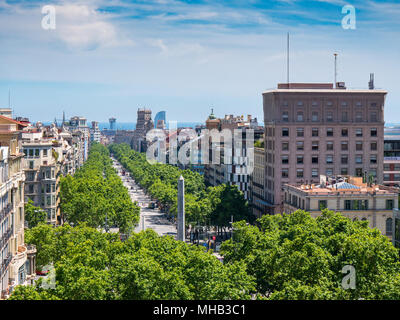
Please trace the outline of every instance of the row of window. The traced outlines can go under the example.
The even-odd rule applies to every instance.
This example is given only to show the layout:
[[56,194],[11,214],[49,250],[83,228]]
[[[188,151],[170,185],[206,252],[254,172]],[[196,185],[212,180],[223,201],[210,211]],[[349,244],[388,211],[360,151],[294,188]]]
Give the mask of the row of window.
[[[326,160],[326,164],[333,164],[334,162],[334,155],[326,155],[325,160]],[[296,158],[296,163],[299,164],[304,164],[304,156],[302,155],[297,155]],[[317,155],[311,155],[311,163],[316,164],[320,163],[319,162],[319,156]],[[341,155],[341,164],[348,164],[349,155]],[[284,164],[289,164],[289,157],[288,155],[284,155],[282,156],[281,157],[281,163]],[[363,156],[361,155],[356,155],[355,158],[355,163],[358,164],[362,164],[363,162]],[[374,155],[370,155],[370,164],[377,164],[377,156],[375,153]]]
[[[368,210],[369,208],[369,201],[367,200],[344,200],[344,210]],[[385,209],[388,210],[393,210],[394,206],[394,200],[392,199],[387,199],[385,203]],[[319,200],[318,203],[318,207],[322,210],[327,208],[327,200]]]
[[[289,137],[290,135],[289,128],[282,128],[282,137]],[[296,133],[298,137],[303,137],[304,135],[304,128],[296,128]],[[362,137],[363,135],[363,129],[361,128],[356,128],[355,131],[355,136],[358,137]],[[372,137],[376,137],[378,136],[377,132],[377,128],[371,128],[370,131],[370,136]],[[327,128],[326,131],[326,136],[334,136],[334,129],[332,128]],[[347,128],[342,128],[341,131],[341,136],[346,137],[348,137],[349,132]],[[319,128],[312,128],[312,136],[314,137],[319,136]]]
[[[376,122],[380,121],[379,115],[378,112],[372,111],[369,115],[369,121],[372,122]],[[327,111],[325,114],[325,121],[327,122],[331,122],[335,121],[333,111]],[[314,122],[318,122],[324,120],[320,117],[318,112],[314,111],[311,116],[311,121]],[[349,114],[347,111],[342,111],[340,121],[345,122],[346,122],[350,121]],[[297,112],[296,121],[299,122],[304,122],[305,120],[304,113],[303,111],[299,111]],[[283,111],[281,117],[282,122],[289,122],[289,111]],[[362,122],[364,121],[362,112],[356,112],[355,115],[355,122]]]
[[30,148],[24,148],[23,151],[26,157],[32,158],[33,157],[40,157],[40,150],[44,151],[43,152],[43,157],[47,157],[48,155],[48,149],[42,149],[34,148],[36,149]]
[[[296,150],[300,151],[304,151],[304,141],[296,141]],[[312,151],[319,151],[319,141],[312,141],[311,143],[311,147]],[[326,144],[326,151],[333,151],[334,149],[334,142],[329,140]],[[341,144],[341,150],[344,151],[348,151],[349,149],[349,145],[348,141],[342,141]],[[363,142],[361,141],[356,141],[355,150],[358,151],[362,151],[363,149]],[[282,151],[289,151],[289,142],[285,141],[286,142],[282,142]],[[371,142],[370,145],[370,151],[377,151],[377,142]]]
[[[339,104],[343,107],[346,107],[351,105],[351,103],[346,101],[343,101]],[[317,101],[312,101],[311,105],[314,107],[318,107],[319,106],[323,104]],[[331,107],[334,105],[333,102],[334,101],[327,101],[325,105],[329,107]],[[363,105],[361,101],[357,101],[355,104],[356,107],[362,107]],[[282,106],[286,107],[290,105],[289,104],[288,101],[282,101]],[[370,105],[372,107],[377,107],[379,103],[375,102],[371,102]],[[297,106],[304,106],[304,102],[302,101],[297,101]]]
[[[296,178],[304,178],[304,170],[303,168],[300,168],[296,169]],[[313,178],[317,178],[320,176],[318,168],[312,168],[311,171],[311,177]],[[283,168],[281,171],[281,177],[284,178],[289,178],[289,168]],[[363,168],[356,168],[355,171],[355,176],[360,177],[364,176],[363,175]],[[334,169],[332,168],[327,168],[325,172],[326,176],[332,176],[334,173]],[[377,173],[377,169],[369,169],[368,174],[370,174],[374,177],[376,177]],[[349,175],[349,173],[348,168],[341,168],[341,170],[340,174],[343,175]]]

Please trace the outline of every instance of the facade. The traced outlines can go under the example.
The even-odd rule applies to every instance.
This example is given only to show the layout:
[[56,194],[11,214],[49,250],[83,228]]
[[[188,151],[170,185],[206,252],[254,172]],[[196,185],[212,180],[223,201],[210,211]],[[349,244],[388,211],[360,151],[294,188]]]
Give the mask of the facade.
[[146,134],[152,129],[154,129],[154,124],[151,118],[151,110],[139,108],[137,112],[137,120],[133,138],[132,143],[134,150],[141,152],[146,152],[147,148]]
[[81,117],[75,116],[70,119],[68,127],[69,132],[78,133],[80,132],[82,134],[78,134],[82,140],[82,141],[81,145],[83,154],[82,153],[82,158],[80,162],[80,166],[82,165],[84,161],[86,161],[88,157],[89,149],[90,130],[86,123],[87,119],[83,117]]
[[385,128],[384,139],[384,157],[383,164],[384,162],[383,171],[383,183],[386,185],[400,187],[400,127],[394,127],[392,128]]
[[310,212],[311,216],[316,217],[321,214],[321,209],[327,208],[330,210],[336,211],[353,220],[368,220],[370,228],[377,228],[385,235],[392,239],[392,234],[394,226],[393,215],[393,210],[398,208],[398,194],[397,189],[381,185],[370,183],[363,183],[363,178],[359,177],[350,177],[347,179],[343,177],[337,177],[326,180],[326,177],[321,179],[320,185],[308,184],[296,185],[288,184],[284,185],[284,209],[285,213],[291,213],[299,209]]
[[131,146],[132,146],[132,142],[134,135],[134,131],[132,130],[118,130],[115,135],[114,142],[115,143],[119,144],[121,143],[125,143]]
[[[250,199],[250,192],[249,188],[250,182],[250,175],[248,172],[246,163],[248,155],[251,159],[251,150],[254,150],[253,141],[249,141],[246,133],[246,129],[254,129],[254,140],[259,140],[263,133],[263,128],[256,125],[257,119],[253,119],[249,114],[246,119],[242,116],[235,117],[232,115],[227,115],[223,118],[217,119],[212,112],[206,122],[206,127],[209,131],[205,137],[209,142],[209,148],[208,153],[210,160],[214,157],[213,153],[216,154],[215,163],[205,164],[204,172],[205,182],[209,185],[214,186],[225,183],[237,185],[239,190],[243,192],[245,199]],[[224,163],[224,145],[223,141],[216,145],[212,146],[210,133],[214,129],[220,132],[227,129],[232,133],[232,145],[235,145],[234,132],[235,129],[242,130],[242,144],[241,149],[235,148],[230,149],[232,153],[228,158],[232,160],[228,163]],[[219,148],[219,154],[214,152]]]
[[92,128],[90,130],[90,141],[92,142],[96,142],[100,143],[101,139],[101,132],[99,128],[99,123],[96,121],[92,121]]
[[283,212],[283,194],[282,189],[284,184],[292,184],[313,183],[317,182],[321,173],[328,176],[339,175],[368,176],[372,175],[376,183],[381,184],[383,180],[383,146],[384,124],[384,103],[387,92],[383,90],[349,90],[343,87],[334,89],[332,84],[293,84],[278,84],[278,89],[270,90],[263,93],[265,134],[264,141],[266,153],[265,184],[265,199],[270,205],[271,213]]
[[27,246],[24,242],[24,187],[23,154],[21,151],[21,146],[20,133],[25,124],[0,115],[0,220],[0,299],[6,299],[10,294],[16,285],[26,285],[35,278],[35,256],[36,250],[34,246]]
[[250,191],[251,193],[250,200],[253,213],[256,217],[260,217],[264,214],[268,213],[268,205],[265,201],[264,187],[265,179],[265,151],[263,147],[254,147],[254,168],[252,173],[250,177]]

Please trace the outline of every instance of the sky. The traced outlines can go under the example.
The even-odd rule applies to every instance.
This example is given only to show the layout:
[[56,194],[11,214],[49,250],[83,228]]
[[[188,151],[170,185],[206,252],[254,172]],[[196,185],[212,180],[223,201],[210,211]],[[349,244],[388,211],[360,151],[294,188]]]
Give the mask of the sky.
[[[287,0],[264,1],[258,0],[188,0],[184,1],[170,0],[123,1],[119,0],[64,1],[58,0],[0,0],[0,106],[7,107],[11,90],[11,105],[16,116],[28,117],[32,121],[61,119],[63,110],[68,118],[75,115],[85,116],[89,121],[106,121],[113,116],[120,122],[135,122],[138,107],[152,108],[154,118],[156,112],[163,110],[167,111],[167,119],[182,122],[204,122],[213,107],[215,115],[222,117],[226,114],[243,115],[251,114],[263,120],[262,92],[286,81],[286,33],[290,32],[290,82],[334,82],[334,52],[338,53],[338,81],[345,81],[348,88],[367,88],[370,73],[375,73],[375,86],[388,91],[385,109],[385,122],[400,122],[400,40],[400,1]],[[344,5],[352,5],[355,9],[355,29],[343,29],[342,20],[348,12],[341,13]],[[55,7],[55,29],[46,29],[41,26],[46,14],[41,9],[47,5]]]

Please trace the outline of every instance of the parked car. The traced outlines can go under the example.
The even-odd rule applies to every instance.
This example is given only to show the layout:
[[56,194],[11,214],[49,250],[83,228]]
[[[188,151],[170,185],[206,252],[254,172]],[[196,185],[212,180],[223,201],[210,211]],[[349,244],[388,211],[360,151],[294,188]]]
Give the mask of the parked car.
[[42,276],[46,276],[49,272],[49,270],[45,270],[39,271],[41,270],[36,270],[36,275]]

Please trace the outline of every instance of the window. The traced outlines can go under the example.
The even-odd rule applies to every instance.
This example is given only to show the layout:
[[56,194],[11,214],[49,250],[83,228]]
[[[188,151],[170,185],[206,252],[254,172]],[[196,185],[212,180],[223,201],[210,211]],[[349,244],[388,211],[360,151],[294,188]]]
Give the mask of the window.
[[318,203],[319,209],[322,210],[326,209],[327,207],[327,201],[325,200],[319,200]]
[[296,132],[297,130],[297,137],[304,137],[304,128],[297,128]]
[[356,155],[356,164],[362,164],[362,155]]
[[377,149],[377,142],[371,142],[370,146],[370,150],[372,151],[376,151]]
[[342,137],[347,137],[348,135],[348,129],[346,128],[342,128],[341,133]]
[[375,179],[377,175],[377,170],[375,169],[370,169],[370,173],[369,171],[370,175],[372,175]]
[[370,163],[373,164],[377,164],[377,155],[371,155],[370,158]]
[[332,151],[334,149],[334,145],[332,141],[328,141],[327,144],[326,148],[328,152],[329,151]]
[[362,137],[363,135],[363,133],[362,128],[356,128],[355,133],[356,131],[356,137]]
[[303,112],[297,112],[297,121],[299,122],[303,122],[304,121]]
[[296,170],[297,174],[297,176],[296,174],[297,178],[303,178],[304,174],[303,173],[303,169],[298,169]]
[[29,161],[29,169],[34,169],[34,161]]
[[314,151],[318,151],[319,149],[319,142],[317,141],[312,141],[312,150]]
[[356,106],[359,107],[363,106],[362,105],[362,103],[363,102],[360,101],[356,102]]
[[289,156],[282,156],[282,164],[289,164]]
[[333,176],[333,169],[331,168],[327,168],[326,171],[326,175],[329,176]]
[[392,234],[392,226],[393,222],[392,218],[387,218],[386,221],[386,234],[387,236],[391,236]]
[[35,149],[35,157],[39,157],[40,155],[40,149]]
[[363,172],[362,170],[364,169],[360,168],[356,168],[355,171],[355,176],[357,177],[361,177],[363,176]]
[[288,102],[287,101],[283,101],[282,104],[284,106],[288,106]]
[[390,181],[391,179],[390,178],[390,174],[384,174],[384,181]]
[[333,136],[333,128],[327,128],[326,135],[329,136]]
[[315,137],[319,135],[319,129],[317,128],[312,128],[312,136]]
[[377,112],[371,112],[370,117],[370,121],[372,122],[376,122],[378,121]]
[[303,164],[304,163],[304,159],[303,156],[297,156],[297,164]]
[[302,101],[298,101],[297,104],[299,106],[303,106],[303,102]]
[[341,168],[341,175],[348,175],[348,168]]
[[386,210],[393,210],[394,206],[394,202],[391,198],[390,200],[386,200]]
[[318,159],[319,159],[317,155],[313,155],[312,158],[312,163],[314,164],[318,164]]
[[282,178],[288,178],[289,176],[289,170],[287,169],[282,169]]
[[371,129],[370,133],[371,137],[377,137],[377,128],[371,128]]
[[289,128],[282,128],[282,136],[289,136]]
[[318,173],[318,169],[316,168],[312,168],[312,177],[315,178],[319,176]]
[[287,142],[282,142],[282,150],[284,151],[288,151],[289,149],[289,143]]
[[368,200],[345,200],[344,204],[345,210],[368,210]]
[[362,113],[360,112],[356,112],[356,120],[355,118],[356,122],[362,122]]
[[47,149],[43,149],[43,156],[46,157],[47,157],[48,153],[48,150]]
[[329,111],[328,110],[326,117],[326,121],[328,122],[332,122],[333,120],[333,112]]
[[288,122],[289,120],[289,116],[287,111],[283,111],[285,112],[282,112],[282,121],[284,122]]
[[332,164],[333,162],[333,155],[327,155],[326,158],[326,163],[328,164]]
[[384,171],[390,171],[390,164],[384,164]]
[[332,106],[333,105],[332,101],[328,101],[327,104],[327,106]]
[[361,141],[357,141],[356,144],[356,151],[362,151],[363,149],[363,142]]
[[28,149],[29,157],[33,157],[34,155],[34,150],[32,149]]
[[318,102],[317,101],[314,101],[312,102],[312,106],[315,106],[313,107],[318,106]]
[[342,120],[343,122],[347,122],[348,120],[348,112],[342,112]]
[[304,142],[302,141],[298,141],[297,140],[296,145],[297,150],[302,151],[304,150]]
[[34,185],[33,184],[29,184],[28,189],[30,190],[27,192],[31,194],[34,193]]
[[341,106],[346,107],[347,107],[347,102],[343,101],[342,103],[341,101]]
[[318,122],[319,118],[318,120],[318,112],[312,112],[312,121],[314,122]]
[[341,164],[348,164],[348,155],[342,155],[341,158]]
[[348,142],[346,141],[342,141],[341,144],[341,150],[343,151],[347,151],[348,149]]

